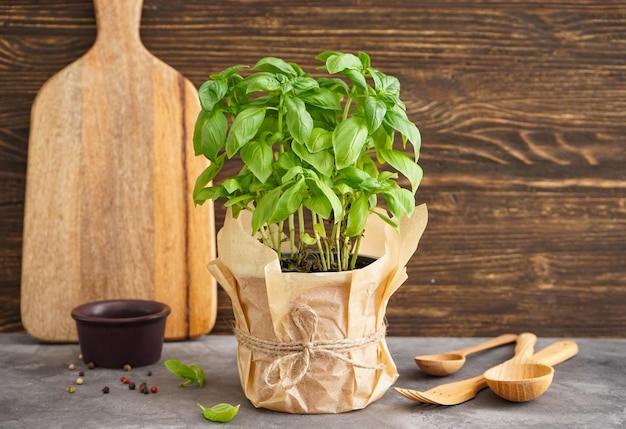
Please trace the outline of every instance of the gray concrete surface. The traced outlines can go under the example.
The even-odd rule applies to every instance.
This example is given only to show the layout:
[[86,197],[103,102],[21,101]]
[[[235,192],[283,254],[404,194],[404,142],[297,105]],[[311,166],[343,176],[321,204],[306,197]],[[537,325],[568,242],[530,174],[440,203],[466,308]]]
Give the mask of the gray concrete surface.
[[[0,427],[4,429],[25,428],[196,428],[221,426],[231,428],[553,428],[626,428],[626,339],[577,339],[580,350],[576,357],[556,367],[553,384],[545,394],[530,403],[512,403],[501,399],[488,390],[482,391],[474,400],[452,407],[422,405],[408,400],[390,389],[383,398],[363,410],[337,415],[292,415],[254,408],[243,395],[239,383],[236,364],[236,342],[233,336],[208,336],[192,341],[165,343],[161,362],[147,367],[133,369],[129,374],[121,370],[87,369],[77,358],[80,349],[77,344],[63,345],[40,344],[26,334],[0,334]],[[466,365],[460,372],[445,378],[430,377],[418,370],[413,361],[414,355],[448,351],[478,343],[482,338],[405,338],[391,337],[388,343],[400,373],[396,386],[425,390],[438,384],[472,377],[512,355],[512,345],[470,356]],[[162,361],[170,358],[196,363],[205,369],[208,384],[203,388],[178,387],[179,381],[164,368]],[[205,421],[196,403],[210,406],[221,402],[241,404],[239,414],[230,423],[222,424]],[[158,393],[146,395],[131,391],[118,380],[122,375],[158,386]],[[67,392],[68,386],[74,383],[79,370],[85,370],[84,384],[77,386],[74,395]],[[541,348],[556,339],[540,339],[536,348]],[[105,396],[100,390],[106,383],[111,392]],[[76,366],[75,371],[67,368],[72,361]]]

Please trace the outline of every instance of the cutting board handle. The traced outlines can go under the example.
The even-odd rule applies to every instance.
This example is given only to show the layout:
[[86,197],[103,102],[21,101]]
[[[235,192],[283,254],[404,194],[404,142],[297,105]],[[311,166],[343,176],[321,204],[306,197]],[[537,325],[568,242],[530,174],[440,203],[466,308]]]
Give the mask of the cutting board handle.
[[96,43],[100,45],[114,45],[131,43],[133,44],[137,43],[141,44],[139,29],[140,25],[143,0],[94,0],[94,6],[98,31]]

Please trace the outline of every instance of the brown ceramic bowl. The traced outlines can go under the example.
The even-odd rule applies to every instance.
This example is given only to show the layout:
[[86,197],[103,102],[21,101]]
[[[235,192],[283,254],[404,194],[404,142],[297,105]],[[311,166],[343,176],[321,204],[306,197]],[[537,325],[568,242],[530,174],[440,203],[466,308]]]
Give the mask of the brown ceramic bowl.
[[165,321],[171,310],[168,305],[154,301],[140,300],[108,300],[90,302],[79,306],[72,310],[71,315],[76,322],[80,348],[85,363],[93,362],[97,367],[110,368],[121,368],[127,364],[136,367],[148,365],[156,362],[160,359],[164,339]]

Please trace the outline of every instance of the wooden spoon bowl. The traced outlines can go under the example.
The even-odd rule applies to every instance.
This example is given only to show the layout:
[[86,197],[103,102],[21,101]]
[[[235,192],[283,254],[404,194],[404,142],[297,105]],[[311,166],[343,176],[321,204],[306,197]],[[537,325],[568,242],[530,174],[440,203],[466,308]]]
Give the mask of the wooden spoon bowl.
[[440,354],[424,355],[415,357],[415,362],[420,369],[428,374],[438,376],[444,376],[452,374],[459,370],[465,363],[467,355],[513,342],[517,339],[517,335],[513,334],[504,334],[474,346],[468,347],[463,349]]
[[415,357],[415,362],[421,370],[428,374],[438,376],[445,376],[456,372],[463,366],[466,360],[464,356],[458,353],[443,353],[445,354],[424,355]]
[[537,337],[533,334],[525,333],[520,335],[516,349],[516,356],[512,359],[485,372],[484,376],[490,389],[499,396],[510,401],[519,402],[530,401],[542,395],[549,387],[553,379],[554,369],[550,366],[533,361],[530,357]]

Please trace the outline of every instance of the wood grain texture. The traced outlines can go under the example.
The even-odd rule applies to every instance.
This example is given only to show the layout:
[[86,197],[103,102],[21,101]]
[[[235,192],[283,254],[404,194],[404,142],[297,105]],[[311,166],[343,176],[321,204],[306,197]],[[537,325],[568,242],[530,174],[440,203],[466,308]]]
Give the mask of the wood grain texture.
[[[95,44],[88,52],[53,76],[40,90],[33,104],[29,142],[21,286],[21,314],[27,332],[44,341],[77,341],[75,325],[68,315],[72,308],[85,302],[103,299],[154,299],[168,304],[172,308],[166,324],[165,339],[183,339],[208,333],[215,321],[216,297],[215,281],[200,266],[210,260],[213,252],[210,206],[195,210],[189,194],[193,180],[207,165],[188,151],[195,121],[200,108],[196,88],[178,72],[154,56],[142,45],[139,35],[142,0],[122,1],[95,0],[99,32]],[[203,313],[193,310],[198,305],[205,307]]]
[[[144,0],[141,34],[147,48],[199,86],[210,74],[237,63],[252,65],[261,56],[272,55],[295,61],[312,71],[316,65],[313,56],[323,50],[367,51],[372,57],[374,66],[399,78],[410,117],[417,122],[423,135],[422,158],[425,178],[418,193],[418,202],[427,202],[431,218],[419,248],[408,267],[409,279],[391,300],[388,315],[390,335],[489,335],[530,330],[541,336],[623,336],[626,323],[626,185],[624,139],[626,135],[626,7],[621,1],[453,0],[415,2],[410,0],[294,1],[235,0],[227,2]],[[19,309],[22,222],[30,106],[39,87],[56,72],[86,52],[95,39],[95,21],[90,0],[45,0],[0,3],[0,158],[0,324],[5,331],[20,330]],[[226,294],[219,290],[217,332],[230,332],[231,308]],[[216,205],[217,228],[225,212]]]

